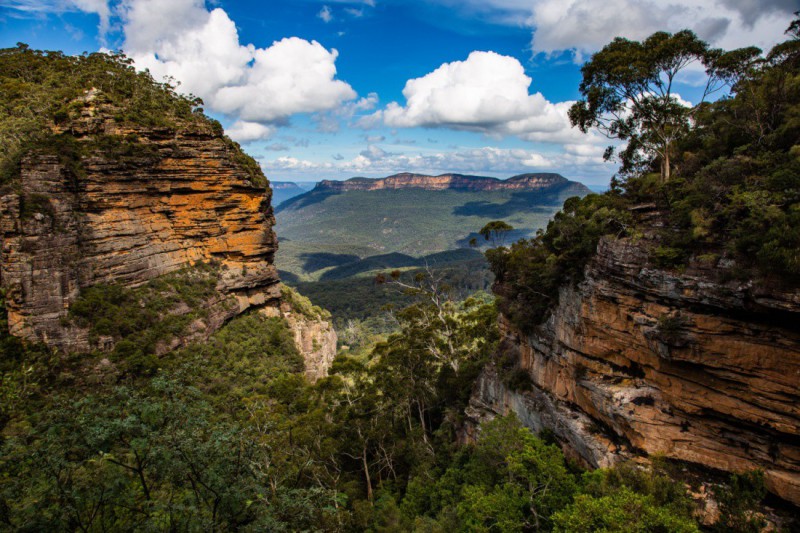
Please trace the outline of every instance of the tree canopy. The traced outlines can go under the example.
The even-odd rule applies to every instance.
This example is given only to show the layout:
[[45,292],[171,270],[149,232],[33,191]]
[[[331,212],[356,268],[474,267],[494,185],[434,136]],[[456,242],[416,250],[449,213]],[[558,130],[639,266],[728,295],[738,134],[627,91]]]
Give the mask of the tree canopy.
[[491,241],[492,247],[504,246],[506,236],[509,232],[513,231],[514,227],[502,220],[496,220],[488,223],[479,230],[479,234],[487,241]]
[[[765,280],[797,287],[800,278],[800,120],[800,19],[794,20],[787,31],[788,38],[761,57],[755,47],[726,52],[709,50],[690,33],[668,34],[659,33],[641,43],[617,39],[586,63],[581,90],[587,98],[571,108],[571,118],[585,130],[596,127],[630,141],[620,169],[626,180],[612,180],[612,189],[606,194],[567,199],[561,212],[535,238],[519,241],[507,249],[490,250],[486,255],[495,274],[499,308],[523,330],[535,328],[558,301],[559,287],[579,281],[601,238],[640,237],[646,232],[652,239],[640,243],[648,249],[655,268],[684,268],[687,264],[736,265],[715,273],[743,280]],[[651,103],[664,104],[660,111],[672,110],[675,99],[669,82],[689,60],[706,61],[709,92],[724,83],[731,95],[680,110],[681,132],[661,148],[669,150],[670,180],[665,183],[657,169],[658,157],[636,160],[651,125],[629,106]]]
[[[707,81],[701,102],[710,94],[717,91],[740,75],[745,65],[761,52],[756,47],[725,53],[718,50],[710,50],[708,45],[688,29],[674,34],[657,32],[641,42],[618,37],[593,56],[581,69],[583,78],[579,88],[583,98],[569,109],[570,121],[584,132],[594,129],[609,137],[626,143],[619,154],[623,173],[635,173],[658,158],[662,180],[670,180],[675,143],[689,132],[694,112],[700,104],[692,106],[681,100],[674,90],[676,78],[692,63],[701,63],[706,69]],[[614,152],[613,146],[606,151],[606,158],[610,158]]]

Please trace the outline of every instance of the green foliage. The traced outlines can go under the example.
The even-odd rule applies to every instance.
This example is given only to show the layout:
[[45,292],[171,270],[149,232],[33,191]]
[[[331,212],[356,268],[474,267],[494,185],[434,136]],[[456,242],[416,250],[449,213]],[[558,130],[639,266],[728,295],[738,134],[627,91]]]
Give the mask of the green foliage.
[[[243,529],[281,531],[334,529],[336,508],[344,502],[340,495],[299,474],[305,463],[299,438],[293,448],[291,424],[296,413],[305,409],[308,386],[302,378],[303,361],[283,320],[252,314],[234,319],[205,343],[193,345],[162,359],[163,374],[80,389],[67,377],[79,370],[50,362],[48,376],[34,369],[23,401],[2,404],[12,422],[0,446],[0,521],[13,530],[176,530],[197,531]],[[5,364],[1,390],[5,401],[8,378],[22,377]],[[27,350],[20,362],[39,368],[38,356]]]
[[675,481],[670,475],[666,464],[656,458],[651,467],[644,467],[629,463],[624,463],[612,469],[588,472],[583,475],[581,494],[575,498],[574,503],[554,515],[555,531],[576,533],[597,531],[620,532],[696,532],[700,530],[693,518],[694,505],[682,483]]
[[312,320],[330,320],[331,316],[329,311],[313,304],[310,299],[304,296],[294,289],[282,283],[280,287],[282,300],[290,305],[294,312],[301,314],[303,316]]
[[715,531],[726,532],[757,533],[763,531],[767,524],[764,516],[757,511],[758,505],[766,495],[763,471],[750,471],[740,474],[732,474],[728,482],[714,491],[720,506],[720,521],[715,526]]
[[40,418],[25,438],[12,438],[6,443],[1,466],[7,476],[0,485],[3,500],[10,505],[5,523],[22,530],[177,530],[200,531],[243,528],[285,531],[324,525],[325,510],[332,497],[321,490],[280,487],[268,495],[264,459],[270,455],[269,445],[259,438],[255,428],[220,419],[198,391],[175,380],[159,377],[140,387],[117,386],[105,394],[92,394],[76,401],[56,397],[51,409]]
[[218,277],[216,266],[199,263],[192,267],[154,279],[139,288],[128,289],[118,285],[97,285],[84,289],[70,308],[70,318],[79,326],[89,328],[89,341],[97,345],[106,337],[116,342],[112,356],[127,365],[132,372],[149,372],[155,370],[157,362],[154,356],[159,342],[168,340],[181,334],[190,323],[205,316],[206,311],[203,304],[216,293],[215,289]]
[[204,343],[194,344],[164,357],[162,367],[167,370],[179,372],[216,402],[222,402],[223,406],[232,400],[252,402],[259,395],[270,395],[293,380],[293,376],[305,370],[303,360],[294,342],[293,336],[280,318],[266,318],[257,313],[250,313],[231,321]]
[[424,531],[548,531],[579,532],[610,531],[623,532],[678,531],[695,532],[699,530],[692,517],[694,506],[682,484],[669,478],[659,464],[649,468],[625,464],[613,469],[588,472],[579,478],[571,472],[557,446],[546,443],[521,426],[515,417],[509,415],[483,425],[476,444],[448,456],[432,471],[421,472],[410,481],[399,507],[406,517],[426,526]]
[[374,364],[376,382],[386,395],[392,395],[394,404],[406,406],[406,418],[416,417],[423,431],[427,431],[447,410],[454,416],[459,416],[468,399],[473,382],[499,341],[494,304],[471,297],[459,303],[453,300],[448,286],[431,274],[418,273],[412,283],[405,283],[398,274],[391,283],[403,288],[415,299],[415,303],[396,313],[398,331],[376,347],[374,355],[379,357]]
[[582,481],[583,492],[597,498],[613,494],[625,488],[651,498],[655,505],[668,507],[678,515],[690,518],[694,510],[694,504],[682,483],[675,481],[675,474],[672,470],[672,466],[662,458],[655,456],[652,460],[652,464],[646,467],[632,463],[622,463],[611,469],[602,469],[584,473]]
[[600,238],[605,235],[622,236],[632,222],[632,215],[625,209],[627,202],[618,195],[606,194],[571,198],[566,201],[561,212],[557,213],[544,232],[540,232],[534,239],[517,241],[508,248],[500,248],[487,251],[487,258],[497,279],[495,290],[500,297],[498,306],[502,312],[523,329],[529,329],[542,321],[548,311],[558,301],[558,290],[563,284],[581,281],[584,267],[595,251]]
[[566,533],[590,533],[600,531],[611,533],[631,533],[635,532],[648,533],[656,532],[671,533],[692,533],[700,531],[696,523],[689,518],[677,516],[664,507],[656,505],[651,497],[636,493],[627,488],[623,488],[616,493],[598,498],[587,495],[579,495],[573,504],[566,509],[555,514],[553,518],[555,525],[554,531]]
[[[570,502],[577,488],[574,478],[568,470],[563,456],[558,446],[546,444],[520,425],[516,418],[499,418],[484,428],[474,452],[479,461],[476,470],[483,482],[478,485],[480,493],[485,491],[484,487],[495,487],[494,491],[483,498],[474,490],[459,507],[468,524],[473,523],[489,530],[496,524],[501,531],[550,530],[550,516]],[[515,508],[518,519],[511,523],[501,524],[505,520],[503,508]],[[498,487],[502,487],[502,492],[498,493]]]

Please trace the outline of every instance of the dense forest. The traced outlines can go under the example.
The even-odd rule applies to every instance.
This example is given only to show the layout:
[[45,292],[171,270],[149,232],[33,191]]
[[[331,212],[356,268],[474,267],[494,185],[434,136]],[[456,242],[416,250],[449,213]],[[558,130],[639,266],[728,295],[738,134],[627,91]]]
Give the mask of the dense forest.
[[[164,294],[190,302],[207,287],[204,277],[185,273],[135,289],[104,285],[83,292],[69,319],[118,340],[115,350],[66,356],[9,336],[4,304],[0,321],[0,528],[17,531],[416,531],[692,532],[701,530],[679,466],[663,460],[589,471],[566,458],[550,433],[533,434],[512,417],[499,417],[474,432],[464,426],[464,410],[478,372],[495,355],[498,307],[523,329],[541,322],[558,297],[559,286],[578,281],[599,240],[606,235],[635,235],[655,231],[652,260],[666,268],[679,269],[689,261],[731,256],[741,265],[741,278],[759,276],[796,284],[800,271],[800,21],[793,22],[789,40],[763,55],[754,51],[733,56],[700,47],[708,68],[727,83],[730,96],[697,106],[670,144],[671,172],[666,180],[663,151],[648,150],[649,124],[629,124],[619,137],[634,147],[623,153],[622,170],[609,193],[570,199],[540,235],[486,253],[497,278],[498,298],[462,297],[434,272],[386,273],[376,286],[403,290],[402,308],[393,312],[393,326],[366,349],[336,358],[329,376],[310,385],[302,375],[303,361],[283,320],[252,313],[233,319],[209,339],[157,357],[148,346],[183,325],[162,322],[158,311]],[[43,121],[59,122],[65,102],[98,85],[129,113],[120,120],[164,120],[154,110],[163,104],[182,120],[191,120],[200,104],[134,70],[123,56],[96,54],[75,58],[18,48],[0,52],[0,124],[4,180],[11,180],[25,147],[58,142],[57,136],[41,136]],[[754,510],[766,493],[759,471],[733,476],[716,490],[722,518],[715,527],[721,531],[760,531],[765,518]],[[646,45],[617,39],[584,67],[585,113],[597,109],[599,89],[592,69],[612,55],[658,79],[663,71],[625,57],[616,47],[647,55]],[[665,222],[654,229],[629,208],[651,203]],[[297,308],[316,313],[308,302],[295,295]],[[589,128],[593,120],[576,114],[576,123]]]
[[[253,314],[232,320],[207,343],[193,345],[146,364],[123,353],[120,365],[103,362],[104,353],[64,358],[32,346],[3,359],[2,523],[13,530],[260,530],[283,531],[317,530],[396,531],[494,530],[625,531],[635,522],[639,531],[698,531],[692,517],[693,505],[681,484],[670,479],[668,463],[643,469],[627,465],[589,473],[567,460],[548,435],[534,436],[513,418],[500,418],[484,427],[476,445],[458,445],[463,412],[475,375],[491,355],[498,338],[493,304],[469,299],[456,304],[428,279],[419,279],[411,291],[417,302],[397,314],[400,329],[363,358],[337,358],[330,376],[311,386],[302,375],[302,361],[282,320]],[[764,492],[756,476],[728,494],[740,520]]]

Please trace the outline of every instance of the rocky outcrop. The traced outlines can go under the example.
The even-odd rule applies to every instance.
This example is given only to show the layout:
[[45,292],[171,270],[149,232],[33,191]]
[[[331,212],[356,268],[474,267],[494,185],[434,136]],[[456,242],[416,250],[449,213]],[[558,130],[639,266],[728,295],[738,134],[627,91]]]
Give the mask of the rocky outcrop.
[[516,369],[487,367],[477,384],[468,411],[473,420],[513,410],[533,430],[551,429],[569,452],[590,466],[601,467],[637,454],[657,454],[725,471],[764,470],[769,490],[798,505],[800,500],[800,291],[783,290],[773,285],[724,281],[735,266],[724,260],[713,263],[696,263],[681,273],[656,269],[649,264],[646,245],[626,239],[603,239],[585,272],[585,280],[575,287],[562,288],[558,304],[547,321],[526,335],[502,319],[503,341],[499,361],[514,361]]
[[83,288],[106,282],[134,288],[156,277],[200,262],[212,262],[220,266],[216,298],[208,302],[210,322],[193,328],[210,332],[227,319],[251,307],[279,302],[278,277],[272,260],[277,247],[268,183],[259,170],[255,174],[236,145],[223,137],[221,129],[205,119],[182,122],[177,127],[149,128],[123,125],[114,118],[119,111],[90,92],[78,117],[57,129],[64,147],[30,151],[23,159],[18,184],[12,189],[6,188],[0,200],[0,227],[3,243],[0,253],[0,283],[5,293],[11,334],[47,344],[64,351],[87,350],[86,337],[68,325],[69,308]]
[[403,173],[378,179],[362,178],[353,178],[343,181],[322,180],[316,187],[315,192],[371,191],[376,190],[418,188],[429,190],[446,190],[489,191],[509,190],[514,191],[533,191],[561,187],[571,186],[575,188],[575,194],[588,194],[589,190],[581,184],[570,181],[556,173],[522,174],[505,180],[489,177],[449,174],[433,176],[409,173]]
[[[284,285],[282,295],[285,297],[278,308],[270,307],[262,309],[262,313],[269,317],[278,317],[282,318],[293,335],[294,342],[304,361],[305,376],[312,383],[327,376],[331,365],[337,354],[338,336],[330,320],[330,315],[316,307],[312,310],[309,306],[298,302],[298,298],[310,305],[308,300]],[[291,290],[291,294],[286,293]]]
[[282,314],[294,336],[295,343],[304,358],[306,378],[310,381],[314,382],[328,375],[328,371],[337,353],[337,344],[338,338],[334,328],[330,322],[320,317],[308,317],[293,311],[282,306]]

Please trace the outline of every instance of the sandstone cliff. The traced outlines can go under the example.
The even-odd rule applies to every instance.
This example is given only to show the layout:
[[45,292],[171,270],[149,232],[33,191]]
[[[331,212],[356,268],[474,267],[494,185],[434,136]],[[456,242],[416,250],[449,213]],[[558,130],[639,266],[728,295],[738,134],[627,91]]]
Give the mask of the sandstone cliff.
[[773,286],[724,280],[735,266],[723,260],[715,264],[694,263],[681,274],[651,267],[644,243],[606,238],[585,270],[585,279],[576,287],[562,287],[558,304],[547,321],[526,336],[505,320],[500,321],[504,338],[498,363],[485,369],[476,386],[468,412],[474,421],[513,410],[533,430],[551,429],[570,453],[592,467],[602,467],[637,454],[663,454],[668,457],[726,471],[764,470],[769,490],[798,505],[800,500],[800,293]]
[[503,180],[497,178],[456,174],[445,174],[437,176],[432,176],[409,173],[402,173],[384,178],[377,179],[361,178],[353,178],[343,181],[322,180],[315,188],[316,192],[325,191],[335,192],[417,188],[429,190],[446,190],[450,189],[474,191],[495,191],[499,190],[530,191],[573,185],[577,187],[576,194],[585,194],[589,192],[585,186],[568,180],[561,175],[552,173],[524,174]]
[[77,106],[77,114],[53,130],[62,145],[29,151],[22,159],[19,178],[13,187],[5,187],[0,200],[0,229],[4,241],[0,255],[0,284],[6,295],[10,334],[43,343],[67,352],[89,349],[86,333],[75,328],[68,320],[70,306],[84,288],[103,283],[115,283],[130,288],[197,262],[212,262],[220,266],[216,295],[203,305],[209,310],[204,323],[192,325],[195,336],[209,334],[227,319],[251,307],[277,303],[279,296],[277,271],[273,265],[276,242],[268,182],[212,121],[202,120],[180,121],[175,128],[149,128],[115,120],[119,110],[105,100],[93,90]]
[[294,336],[294,341],[304,360],[306,378],[310,381],[314,382],[328,375],[328,371],[337,353],[338,336],[332,324],[330,313],[317,306],[313,305],[311,301],[287,285],[281,285],[281,293],[282,301],[278,309],[268,308],[264,310],[269,316],[282,316]]
[[304,359],[306,378],[312,382],[327,376],[331,365],[337,353],[337,343],[338,337],[331,322],[320,317],[307,317],[285,306],[281,306],[281,314],[294,335],[294,341]]

